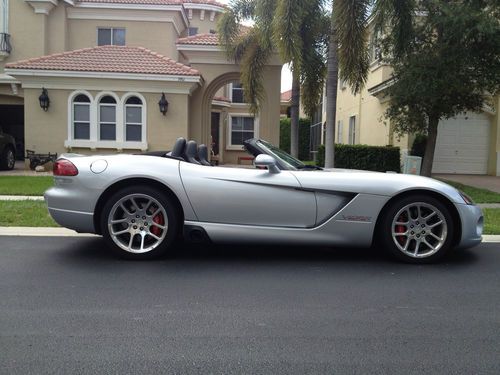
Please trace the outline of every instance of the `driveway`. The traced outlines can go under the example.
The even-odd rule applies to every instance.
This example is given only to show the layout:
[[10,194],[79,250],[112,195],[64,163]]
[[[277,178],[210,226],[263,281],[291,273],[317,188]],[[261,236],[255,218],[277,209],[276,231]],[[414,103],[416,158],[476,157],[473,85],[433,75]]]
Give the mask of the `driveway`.
[[106,373],[259,374],[354,373],[389,374],[500,373],[500,249],[498,244],[484,244],[472,250],[457,252],[444,263],[430,266],[413,266],[393,262],[371,250],[340,250],[301,248],[266,248],[200,247],[187,249],[170,259],[151,262],[120,261],[109,256],[100,238],[0,237],[0,364],[2,373],[16,374],[73,373]]
[[485,189],[499,193],[500,193],[500,176],[476,175],[445,174],[436,174],[431,177],[453,181],[467,185]]

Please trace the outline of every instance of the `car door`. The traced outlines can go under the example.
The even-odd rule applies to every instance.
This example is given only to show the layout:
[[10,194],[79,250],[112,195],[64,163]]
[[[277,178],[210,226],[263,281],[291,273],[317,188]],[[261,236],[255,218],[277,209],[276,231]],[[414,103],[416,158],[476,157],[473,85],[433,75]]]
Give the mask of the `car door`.
[[301,190],[300,184],[293,174],[288,171],[282,171],[278,173],[271,173],[266,170],[254,169],[204,166],[180,162],[180,174],[186,192],[199,221],[218,223],[248,225],[304,228],[314,226],[316,218],[316,200],[313,192]]

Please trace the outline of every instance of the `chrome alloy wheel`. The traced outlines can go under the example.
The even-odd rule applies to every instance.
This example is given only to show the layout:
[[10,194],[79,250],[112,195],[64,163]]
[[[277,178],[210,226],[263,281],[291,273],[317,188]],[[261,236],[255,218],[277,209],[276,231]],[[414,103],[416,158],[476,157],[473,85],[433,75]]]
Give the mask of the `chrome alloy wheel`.
[[15,156],[13,150],[9,148],[7,151],[7,156],[6,154],[7,160],[7,167],[9,170],[14,168],[15,164]]
[[107,222],[110,236],[114,243],[124,250],[133,253],[145,253],[151,251],[161,244],[167,234],[168,224],[168,218],[165,209],[159,201],[149,195],[136,193],[124,196],[115,203],[110,212]]
[[394,217],[392,224],[392,238],[398,249],[406,255],[415,258],[426,258],[438,252],[445,242],[447,238],[447,225],[445,217],[441,211],[432,205],[424,202],[416,202],[407,205],[400,209]]

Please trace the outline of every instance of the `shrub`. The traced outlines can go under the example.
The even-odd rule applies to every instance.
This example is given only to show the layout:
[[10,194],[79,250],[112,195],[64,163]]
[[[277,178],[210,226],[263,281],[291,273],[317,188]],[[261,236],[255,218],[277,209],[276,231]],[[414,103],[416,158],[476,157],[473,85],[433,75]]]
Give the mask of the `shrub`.
[[[376,171],[384,172],[388,171],[401,172],[400,150],[399,147],[386,146],[353,145],[335,144],[335,168],[342,168]],[[318,166],[324,166],[325,150],[324,145],[321,145],[318,152]]]
[[[300,160],[311,160],[310,151],[310,127],[311,123],[309,119],[300,118],[299,121],[299,154],[298,156]],[[290,154],[290,134],[291,122],[290,118],[284,118],[280,120],[280,148]]]

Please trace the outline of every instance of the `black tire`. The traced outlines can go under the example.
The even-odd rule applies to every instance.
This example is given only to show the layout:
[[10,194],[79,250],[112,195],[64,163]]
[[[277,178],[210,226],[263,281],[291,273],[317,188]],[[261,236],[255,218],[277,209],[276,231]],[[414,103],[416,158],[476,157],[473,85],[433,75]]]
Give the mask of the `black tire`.
[[[443,203],[434,197],[420,194],[415,194],[395,201],[382,213],[383,217],[377,228],[379,243],[391,254],[399,260],[409,263],[419,264],[436,262],[442,259],[452,248],[455,229],[450,211]],[[413,217],[406,222],[408,205]],[[426,215],[430,214],[433,209],[437,212],[426,220]],[[432,246],[420,242],[417,246],[417,241],[425,241]],[[417,216],[419,211],[423,212],[422,216]],[[402,221],[406,223],[403,225],[396,225]],[[404,250],[408,240],[408,250]],[[393,230],[398,234],[393,236]],[[444,224],[437,224],[440,220]],[[413,254],[416,248],[417,255]]]
[[[117,256],[121,258],[136,260],[154,259],[165,255],[171,250],[178,236],[180,228],[180,221],[176,206],[172,199],[158,190],[149,186],[143,185],[124,188],[113,195],[104,206],[101,214],[100,223],[103,236],[110,250]],[[121,243],[121,237],[118,239],[115,232],[115,240],[110,232],[110,215],[119,213],[118,207],[112,212],[113,208],[121,201],[131,196],[147,196],[162,206],[166,215],[164,219],[164,224],[166,224],[165,235],[152,249],[145,252],[137,253],[120,247],[117,243]],[[153,216],[147,216],[147,219],[138,218],[134,225],[128,222],[121,224],[112,224],[115,225],[121,225],[131,230],[136,227],[135,231],[142,229],[141,233],[146,233],[146,238],[155,241],[152,235],[154,229]],[[135,239],[130,241],[140,242],[141,234],[135,234]],[[122,236],[124,240],[130,239],[132,235],[126,233]],[[122,216],[132,215],[121,208]],[[139,197],[138,206],[141,206],[141,198]],[[148,208],[143,206],[141,208],[145,210]],[[163,236],[163,230],[160,234],[157,235]],[[145,202],[149,198],[143,198]],[[111,227],[113,231],[117,227]],[[142,242],[139,247],[142,249]],[[154,210],[155,206],[151,209]],[[120,228],[116,231],[119,232]]]
[[0,169],[5,170],[10,170],[14,169],[15,165],[15,152],[12,146],[6,146],[2,152],[0,156]]

